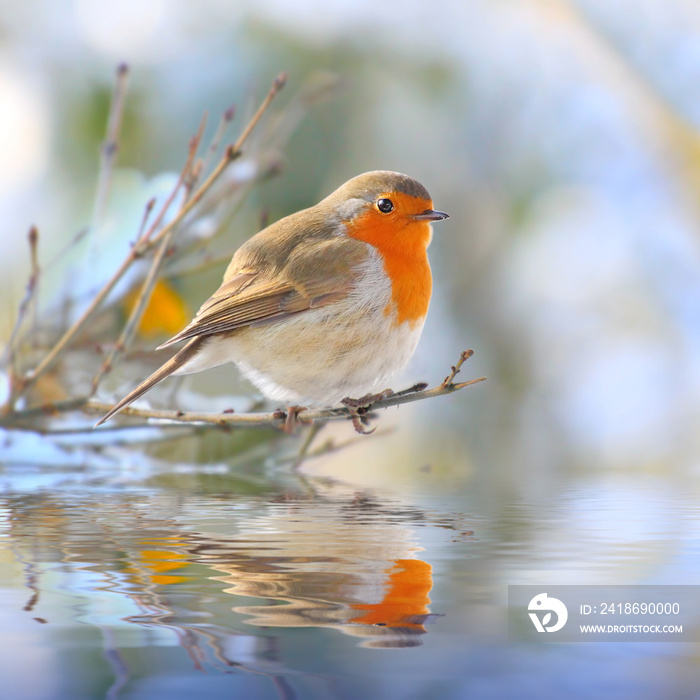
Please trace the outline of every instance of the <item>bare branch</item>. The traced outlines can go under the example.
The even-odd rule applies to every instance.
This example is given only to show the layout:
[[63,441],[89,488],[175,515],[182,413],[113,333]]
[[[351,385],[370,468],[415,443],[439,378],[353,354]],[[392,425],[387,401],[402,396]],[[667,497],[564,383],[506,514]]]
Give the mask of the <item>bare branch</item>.
[[38,324],[38,305],[39,295],[40,269],[38,259],[38,240],[39,236],[38,229],[32,225],[28,234],[28,239],[30,248],[31,268],[30,279],[29,284],[31,288],[31,294],[29,302],[31,309],[31,333],[36,332]]
[[93,231],[99,226],[105,211],[108,199],[114,165],[118,148],[118,140],[123,116],[129,70],[127,65],[123,63],[118,66],[116,80],[111,102],[105,140],[102,146],[100,156],[100,164],[91,227]]
[[316,422],[310,426],[299,450],[292,463],[292,468],[295,470],[299,469],[303,463],[309,456],[311,445],[317,436],[326,424],[323,422]]
[[161,267],[170,243],[173,232],[172,229],[167,237],[163,239],[150,267],[149,272],[131,312],[130,316],[117,342],[108,356],[104,361],[100,369],[93,379],[90,395],[94,395],[103,377],[112,370],[119,355],[127,350],[149,302],[160,272]]
[[[143,256],[150,247],[155,244],[155,239],[150,239],[160,226],[163,219],[170,208],[176,196],[187,180],[191,171],[206,123],[206,113],[202,119],[196,135],[190,140],[187,159],[180,173],[177,183],[162,206],[154,221],[138,238],[132,250],[133,254],[138,257]],[[160,233],[166,235],[181,219],[176,218],[164,227]]]
[[82,314],[64,334],[61,338],[35,369],[32,374],[24,379],[23,386],[20,391],[24,391],[40,377],[53,363],[66,348],[80,330],[84,327],[134,262],[137,259],[143,255],[144,246],[148,243],[148,236],[159,224],[190,169],[194,155],[191,147],[177,184],[152,225],[137,241],[119,267],[110,279],[98,293]]
[[130,254],[122,263],[113,276],[96,296],[77,321],[66,331],[62,337],[29,376],[24,378],[20,393],[26,391],[55,361],[95,312],[116,285],[133,262],[133,258]]
[[466,360],[473,356],[474,351],[470,349],[462,352],[459,360],[456,365],[451,367],[451,372],[444,380],[442,384],[443,387],[448,388],[453,386],[453,382],[456,376],[460,371],[463,364]]
[[226,130],[233,120],[235,115],[235,107],[232,105],[223,112],[217,129],[207,149],[202,161],[202,167],[203,171],[207,170],[210,164],[211,159],[215,156],[219,148]]
[[65,245],[60,248],[48,261],[44,263],[43,267],[45,271],[51,269],[75,247],[81,240],[87,236],[90,231],[89,227],[85,227],[76,232]]
[[[298,413],[296,420],[303,424],[323,423],[328,421],[354,419],[359,415],[365,420],[370,417],[370,412],[407,403],[446,395],[483,381],[485,376],[460,383],[444,382],[430,389],[421,384],[404,391],[395,393],[383,392],[383,397],[365,406],[324,409],[311,409]],[[178,423],[203,424],[214,427],[235,428],[275,428],[284,429],[287,418],[285,411],[280,410],[269,412],[241,413],[226,412],[218,414],[141,408],[130,406],[122,411],[121,415],[144,419],[159,419]],[[47,416],[80,410],[85,413],[103,415],[112,408],[112,404],[82,398],[45,404],[19,411],[0,417],[0,427],[10,427],[21,424],[42,415]],[[467,351],[461,354],[460,361],[453,371],[455,375],[464,361],[473,355],[473,351]],[[90,431],[92,427],[86,427],[86,432]]]
[[137,241],[141,239],[145,232],[148,221],[157,201],[155,197],[153,197],[147,202],[139,229],[137,237]]
[[38,263],[38,229],[32,225],[27,236],[29,242],[31,263],[30,274],[27,284],[25,294],[19,305],[16,320],[4,353],[0,360],[0,364],[8,364],[12,367],[13,375],[18,376],[17,369],[15,364],[17,344],[19,337],[19,333],[30,308],[34,302],[33,318],[36,316],[36,300],[40,271]]
[[134,262],[145,254],[173,231],[197,204],[232,161],[239,157],[241,148],[269,105],[286,81],[286,76],[282,74],[275,79],[271,89],[259,108],[235,144],[227,148],[219,163],[206,180],[192,196],[187,199],[175,217],[159,231],[155,233],[176,194],[190,173],[196,150],[191,148],[177,184],[155,221],[138,240],[112,277],[98,293],[84,312],[64,334],[29,376],[24,377],[18,389],[19,394],[25,391],[57,360],[74,338],[84,327]]
[[243,145],[268,108],[272,101],[285,85],[287,81],[288,77],[286,72],[281,72],[275,79],[267,95],[234,146],[234,150],[240,150]]
[[[126,324],[119,338],[112,351],[105,360],[93,380],[91,388],[91,395],[94,395],[103,377],[111,371],[119,355],[127,350],[150,300],[174,232],[172,227],[163,239],[150,267],[149,272]],[[191,140],[189,157],[187,162],[191,164],[193,161],[201,141],[206,122],[203,118],[196,136]],[[147,206],[146,217],[149,210]]]

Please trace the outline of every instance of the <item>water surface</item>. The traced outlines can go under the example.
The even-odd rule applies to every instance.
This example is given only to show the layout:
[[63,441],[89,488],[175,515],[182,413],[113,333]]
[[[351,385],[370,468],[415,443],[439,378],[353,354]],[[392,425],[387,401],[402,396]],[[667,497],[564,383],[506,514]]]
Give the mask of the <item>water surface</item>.
[[5,466],[0,504],[0,576],[2,611],[0,674],[4,680],[3,697],[16,699],[161,698],[322,698],[603,697],[618,698],[695,697],[700,683],[696,646],[689,644],[555,644],[531,646],[508,640],[505,609],[508,583],[696,583],[700,569],[698,511],[694,480],[683,485],[652,475],[570,477],[554,501],[452,489],[426,475],[421,493],[354,486],[341,481],[297,476],[287,468],[254,475],[226,468],[183,467],[160,473],[120,470],[119,475],[91,465],[54,467]]

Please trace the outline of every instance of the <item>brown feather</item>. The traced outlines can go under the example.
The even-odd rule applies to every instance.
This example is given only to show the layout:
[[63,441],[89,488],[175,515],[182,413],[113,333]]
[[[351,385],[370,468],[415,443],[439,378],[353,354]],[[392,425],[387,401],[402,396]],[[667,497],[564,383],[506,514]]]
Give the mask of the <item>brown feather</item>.
[[237,269],[229,266],[223,284],[202,306],[193,320],[185,329],[159,347],[163,348],[190,338],[228,332],[249,325],[260,325],[341,300],[352,290],[357,266],[367,257],[367,246],[363,243],[342,237],[336,237],[323,241],[317,241],[290,253],[281,269],[276,269],[269,264],[254,268],[246,258],[245,244],[233,258],[242,266]]
[[203,341],[198,338],[191,340],[191,341],[119,402],[106,414],[96,423],[94,427],[99,426],[121,411],[134,401],[139,398],[154,386],[180,368],[184,365],[196,355]]

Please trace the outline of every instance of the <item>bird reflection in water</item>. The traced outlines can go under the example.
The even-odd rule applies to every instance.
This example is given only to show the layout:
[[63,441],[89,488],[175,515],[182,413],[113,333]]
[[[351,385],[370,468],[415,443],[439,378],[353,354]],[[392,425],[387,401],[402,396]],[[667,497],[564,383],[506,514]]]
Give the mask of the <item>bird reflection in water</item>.
[[[421,559],[416,529],[422,525],[448,526],[416,508],[334,487],[329,493],[298,496],[251,496],[161,497],[138,501],[126,495],[106,508],[99,499],[70,504],[46,493],[28,503],[22,498],[9,506],[14,513],[8,533],[27,574],[26,584],[34,601],[42,587],[43,570],[58,562],[84,603],[85,618],[102,630],[105,656],[113,666],[118,688],[130,674],[120,653],[120,636],[125,628],[144,630],[143,647],[152,644],[151,629],[174,633],[196,668],[248,668],[277,677],[276,647],[282,641],[269,630],[276,628],[332,628],[358,639],[364,647],[408,647],[420,645],[430,618],[431,565]],[[124,615],[103,617],[103,595],[113,602],[116,595],[122,598]]]
[[[321,565],[331,563],[328,558],[298,557],[294,563],[288,561],[281,566],[261,567],[261,560],[252,559],[213,567],[228,572],[220,581],[234,583],[224,591],[233,595],[267,599],[271,604],[235,606],[234,611],[250,617],[246,623],[263,627],[333,627],[347,634],[364,638],[363,646],[378,647],[407,647],[420,645],[420,636],[426,632],[425,624],[432,616],[428,608],[430,601],[428,594],[432,587],[432,567],[421,559],[398,559],[389,563],[372,560],[355,560],[356,573],[324,571]],[[385,564],[385,569],[378,570],[377,564]]]
[[[212,540],[197,547],[198,555],[210,568],[223,573],[215,579],[229,585],[223,592],[234,596],[260,598],[268,602],[262,605],[235,605],[232,611],[245,615],[247,624],[267,628],[332,627],[347,634],[363,638],[362,647],[404,647],[420,645],[426,622],[435,616],[429,611],[432,570],[431,565],[417,557],[420,551],[410,521],[424,519],[420,511],[396,510],[361,497],[344,504],[340,509],[325,507],[320,519],[315,504],[289,504],[249,523],[241,537]],[[335,510],[338,516],[327,517]]]

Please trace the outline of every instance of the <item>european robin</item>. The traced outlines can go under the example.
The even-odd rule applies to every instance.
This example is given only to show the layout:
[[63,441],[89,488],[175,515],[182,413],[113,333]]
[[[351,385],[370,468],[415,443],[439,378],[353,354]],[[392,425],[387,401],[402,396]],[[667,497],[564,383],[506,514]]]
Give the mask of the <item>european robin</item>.
[[260,231],[238,249],[224,275],[223,282],[187,326],[160,348],[187,341],[183,348],[119,402],[96,425],[103,423],[168,376],[199,372],[231,361],[269,399],[296,407],[332,407],[351,397],[360,397],[383,385],[403,368],[413,354],[421,334],[431,298],[432,280],[427,251],[432,236],[431,223],[448,218],[447,214],[434,210],[431,196],[419,182],[403,174],[387,171],[373,171],[354,177],[316,205],[286,217]]

